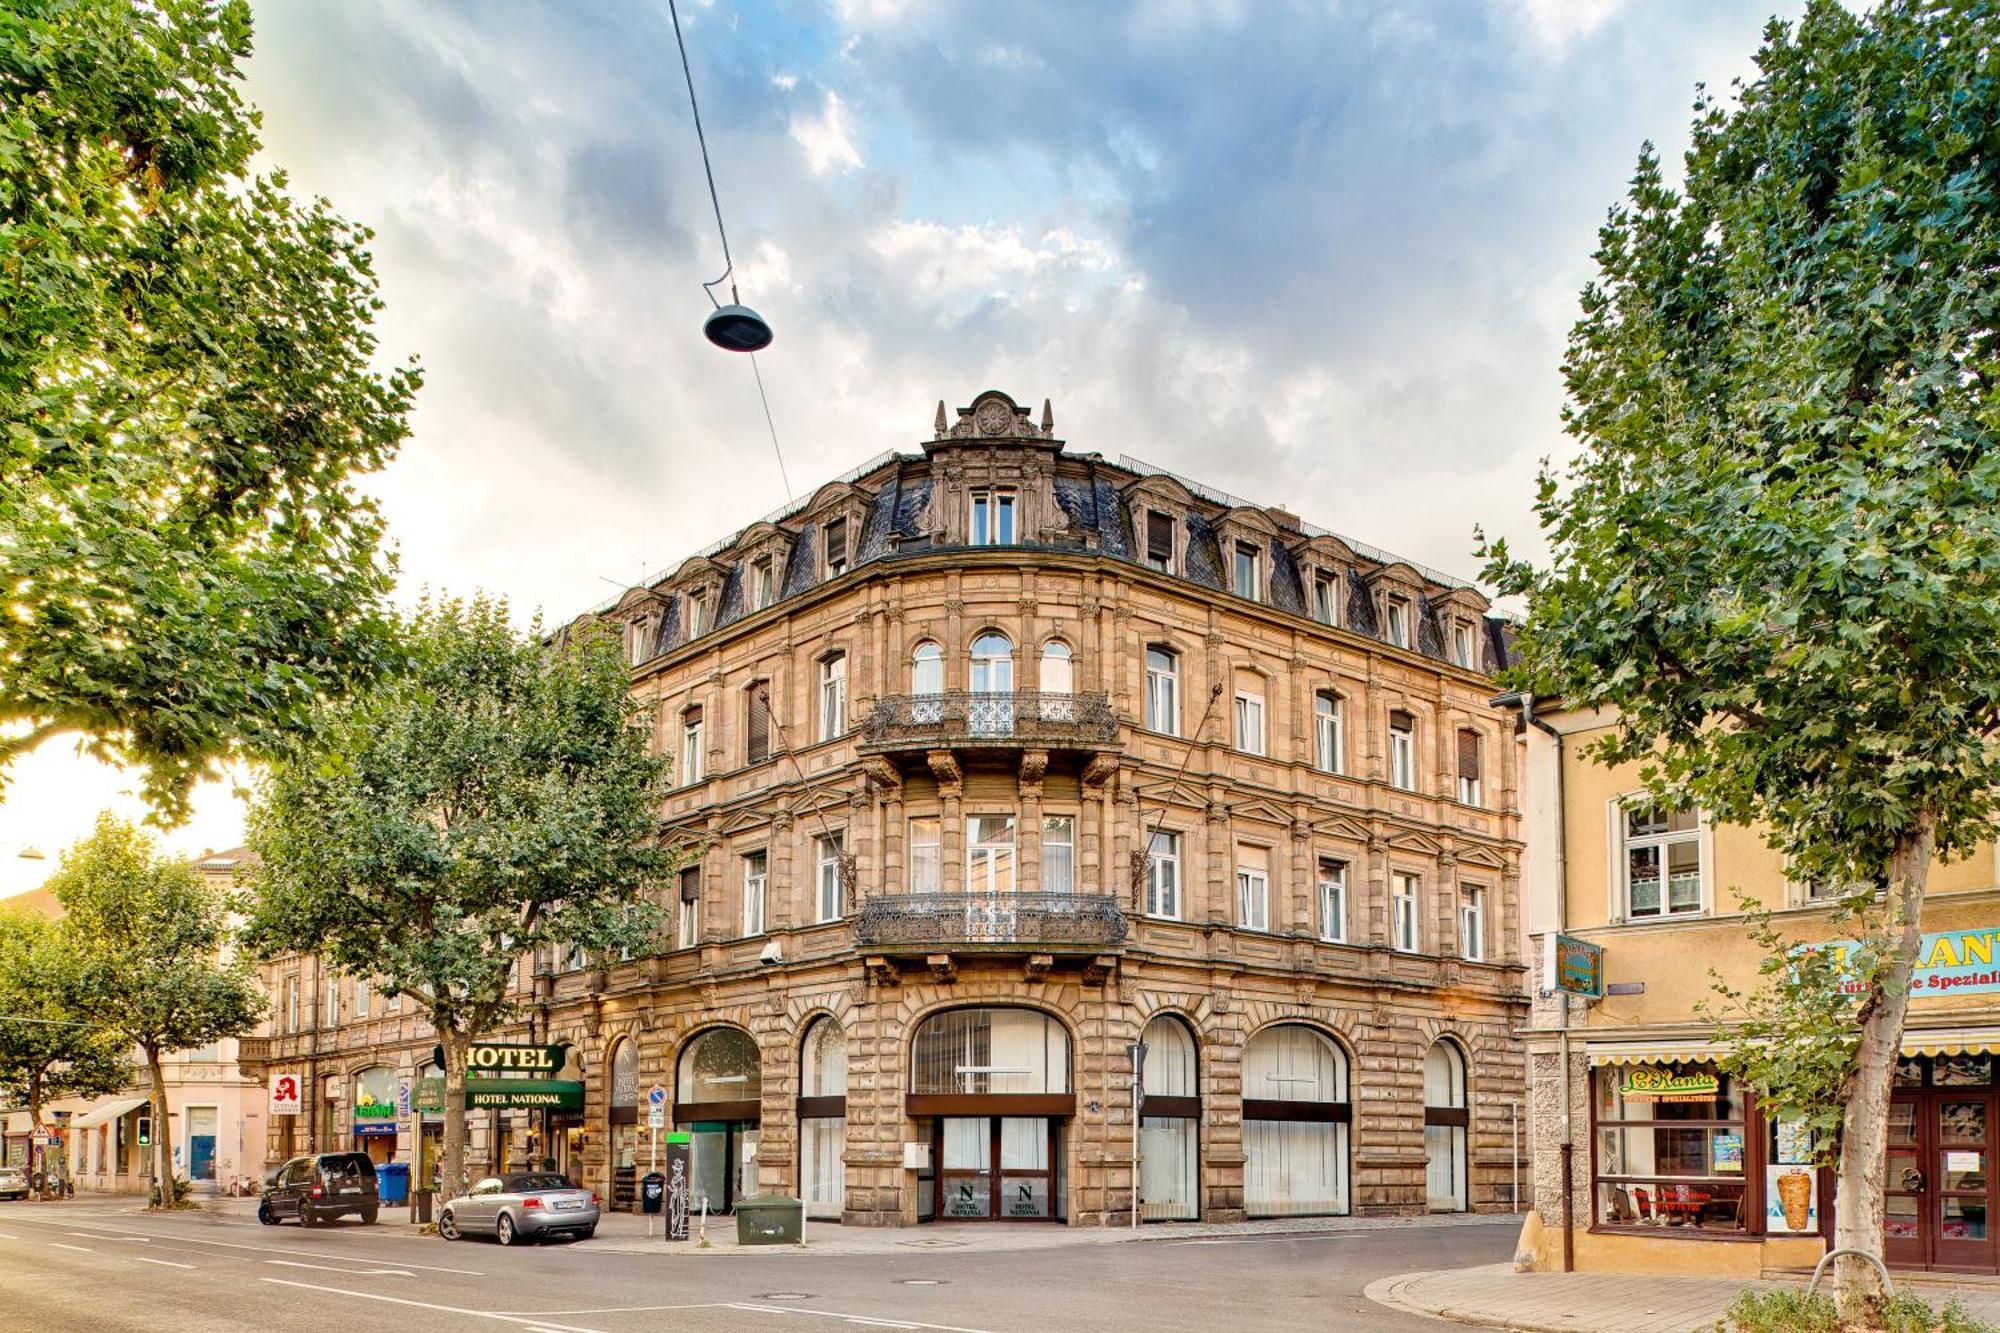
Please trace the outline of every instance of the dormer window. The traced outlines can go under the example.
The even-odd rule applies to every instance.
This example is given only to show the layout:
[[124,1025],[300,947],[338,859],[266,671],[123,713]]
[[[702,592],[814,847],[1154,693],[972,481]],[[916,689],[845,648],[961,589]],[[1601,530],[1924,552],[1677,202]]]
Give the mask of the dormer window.
[[1235,544],[1233,567],[1233,591],[1240,597],[1250,600],[1260,600],[1260,590],[1262,586],[1260,552],[1255,545],[1245,542],[1239,542]]
[[1339,576],[1331,571],[1319,570],[1314,572],[1312,583],[1312,614],[1314,619],[1331,626],[1339,626]]
[[646,661],[648,656],[648,625],[643,619],[629,623],[627,630],[627,651],[630,664],[636,666]]
[[753,562],[751,569],[750,610],[755,612],[771,605],[775,599],[774,559],[767,555]]
[[1451,645],[1451,660],[1457,666],[1469,668],[1474,665],[1474,640],[1472,626],[1462,620],[1455,620],[1452,624],[1450,637]]
[[850,555],[848,543],[847,521],[844,517],[828,520],[823,529],[823,562],[825,578],[832,579],[845,573],[849,566]]
[[1012,491],[981,489],[971,492],[969,545],[1014,545],[1016,497]]
[[1399,648],[1411,647],[1411,608],[1408,599],[1400,597],[1391,597],[1386,600],[1384,619],[1384,635],[1387,642]]
[[705,590],[687,594],[687,638],[692,639],[706,633],[711,626],[710,602],[708,594]]
[[1145,537],[1144,562],[1148,567],[1163,573],[1173,574],[1176,530],[1175,520],[1172,515],[1158,510],[1147,510],[1145,521]]

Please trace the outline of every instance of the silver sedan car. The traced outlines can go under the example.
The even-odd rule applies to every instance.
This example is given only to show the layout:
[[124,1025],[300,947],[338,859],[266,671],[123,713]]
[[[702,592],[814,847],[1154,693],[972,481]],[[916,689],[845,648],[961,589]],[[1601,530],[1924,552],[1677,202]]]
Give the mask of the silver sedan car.
[[0,1198],[26,1199],[30,1192],[30,1182],[24,1170],[16,1167],[0,1167]]
[[558,1173],[534,1172],[481,1179],[468,1193],[445,1204],[438,1217],[438,1234],[448,1241],[475,1235],[492,1235],[502,1246],[559,1235],[588,1240],[595,1232],[600,1212],[598,1196]]

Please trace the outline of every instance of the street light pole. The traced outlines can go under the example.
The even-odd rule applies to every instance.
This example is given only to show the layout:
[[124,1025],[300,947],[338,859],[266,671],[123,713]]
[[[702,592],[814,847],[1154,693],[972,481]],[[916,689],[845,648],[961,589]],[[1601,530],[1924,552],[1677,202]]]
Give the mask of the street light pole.
[[1127,1046],[1132,1072],[1132,1139],[1131,1164],[1130,1226],[1135,1230],[1139,1224],[1141,1151],[1140,1146],[1144,1095],[1143,1068],[1148,1047],[1142,1042],[1134,1042]]

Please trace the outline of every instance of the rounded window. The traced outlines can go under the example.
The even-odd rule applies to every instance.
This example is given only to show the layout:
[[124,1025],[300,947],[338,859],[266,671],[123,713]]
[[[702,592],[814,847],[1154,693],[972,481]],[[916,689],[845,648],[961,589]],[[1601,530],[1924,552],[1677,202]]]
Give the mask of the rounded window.
[[926,641],[917,645],[912,654],[911,677],[911,691],[915,694],[938,694],[943,692],[944,686],[943,655],[941,647],[935,642]]
[[611,1087],[610,1102],[613,1107],[636,1107],[638,1099],[638,1053],[636,1044],[628,1039],[619,1042],[611,1061]]
[[1012,1008],[953,1009],[933,1016],[919,1025],[912,1044],[912,1092],[918,1094],[1061,1094],[1071,1092],[1068,1033],[1058,1021],[1037,1011]]
[[1045,693],[1070,694],[1074,692],[1074,661],[1069,645],[1059,640],[1051,640],[1043,646],[1038,688]]
[[677,1103],[684,1104],[754,1101],[761,1098],[761,1065],[755,1040],[746,1032],[733,1028],[716,1028],[699,1035],[680,1056],[677,1084]]

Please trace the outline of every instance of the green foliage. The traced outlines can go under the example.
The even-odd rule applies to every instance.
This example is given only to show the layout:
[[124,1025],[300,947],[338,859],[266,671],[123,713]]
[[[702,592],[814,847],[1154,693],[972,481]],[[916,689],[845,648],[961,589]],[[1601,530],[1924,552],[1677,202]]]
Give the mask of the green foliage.
[[246,958],[229,956],[231,896],[207,883],[188,861],[162,859],[151,838],[134,826],[105,813],[91,836],[66,853],[49,883],[65,910],[61,928],[78,958],[77,991],[94,1018],[123,1041],[151,1055],[187,1049],[248,1032],[261,1018],[265,1004]]
[[[177,1176],[172,1179],[171,1188],[172,1198],[165,1206],[177,1209],[199,1207],[189,1198],[192,1188],[190,1180],[183,1176]],[[162,1207],[161,1188],[157,1182],[149,1190],[149,1205],[155,1208]]]
[[378,516],[348,478],[381,467],[401,441],[418,377],[413,367],[376,375],[371,321],[379,305],[364,230],[287,195],[283,176],[250,177],[259,116],[239,98],[240,64],[250,51],[250,7],[241,0],[14,0],[0,9],[0,521],[0,583],[9,604],[0,639],[0,766],[51,735],[75,732],[96,755],[144,769],[146,794],[163,818],[183,816],[189,787],[222,757],[264,752],[320,698],[371,672],[385,651],[379,602],[390,582]]
[[[1841,1326],[1833,1299],[1817,1292],[1809,1302],[1801,1289],[1788,1288],[1766,1291],[1744,1290],[1735,1298],[1717,1333],[1837,1333]],[[2000,1328],[1969,1316],[1955,1295],[1937,1312],[1919,1297],[1905,1292],[1886,1304],[1880,1326],[1884,1333],[2000,1333]]]
[[82,967],[71,936],[57,924],[19,910],[0,912],[0,1102],[38,1109],[48,1101],[65,1096],[94,1097],[113,1093],[131,1083],[134,1071],[125,1059],[123,1044],[96,1025],[81,999]]
[[250,844],[259,854],[248,937],[261,952],[314,951],[343,972],[373,978],[380,993],[416,995],[440,1031],[478,1035],[509,1013],[509,970],[526,951],[573,944],[601,952],[648,949],[661,915],[640,893],[671,869],[655,835],[667,764],[649,753],[644,717],[629,692],[627,665],[608,635],[551,646],[513,632],[503,603],[476,600],[428,605],[408,628],[407,669],[348,700],[321,708],[310,732],[271,767],[250,817]]

